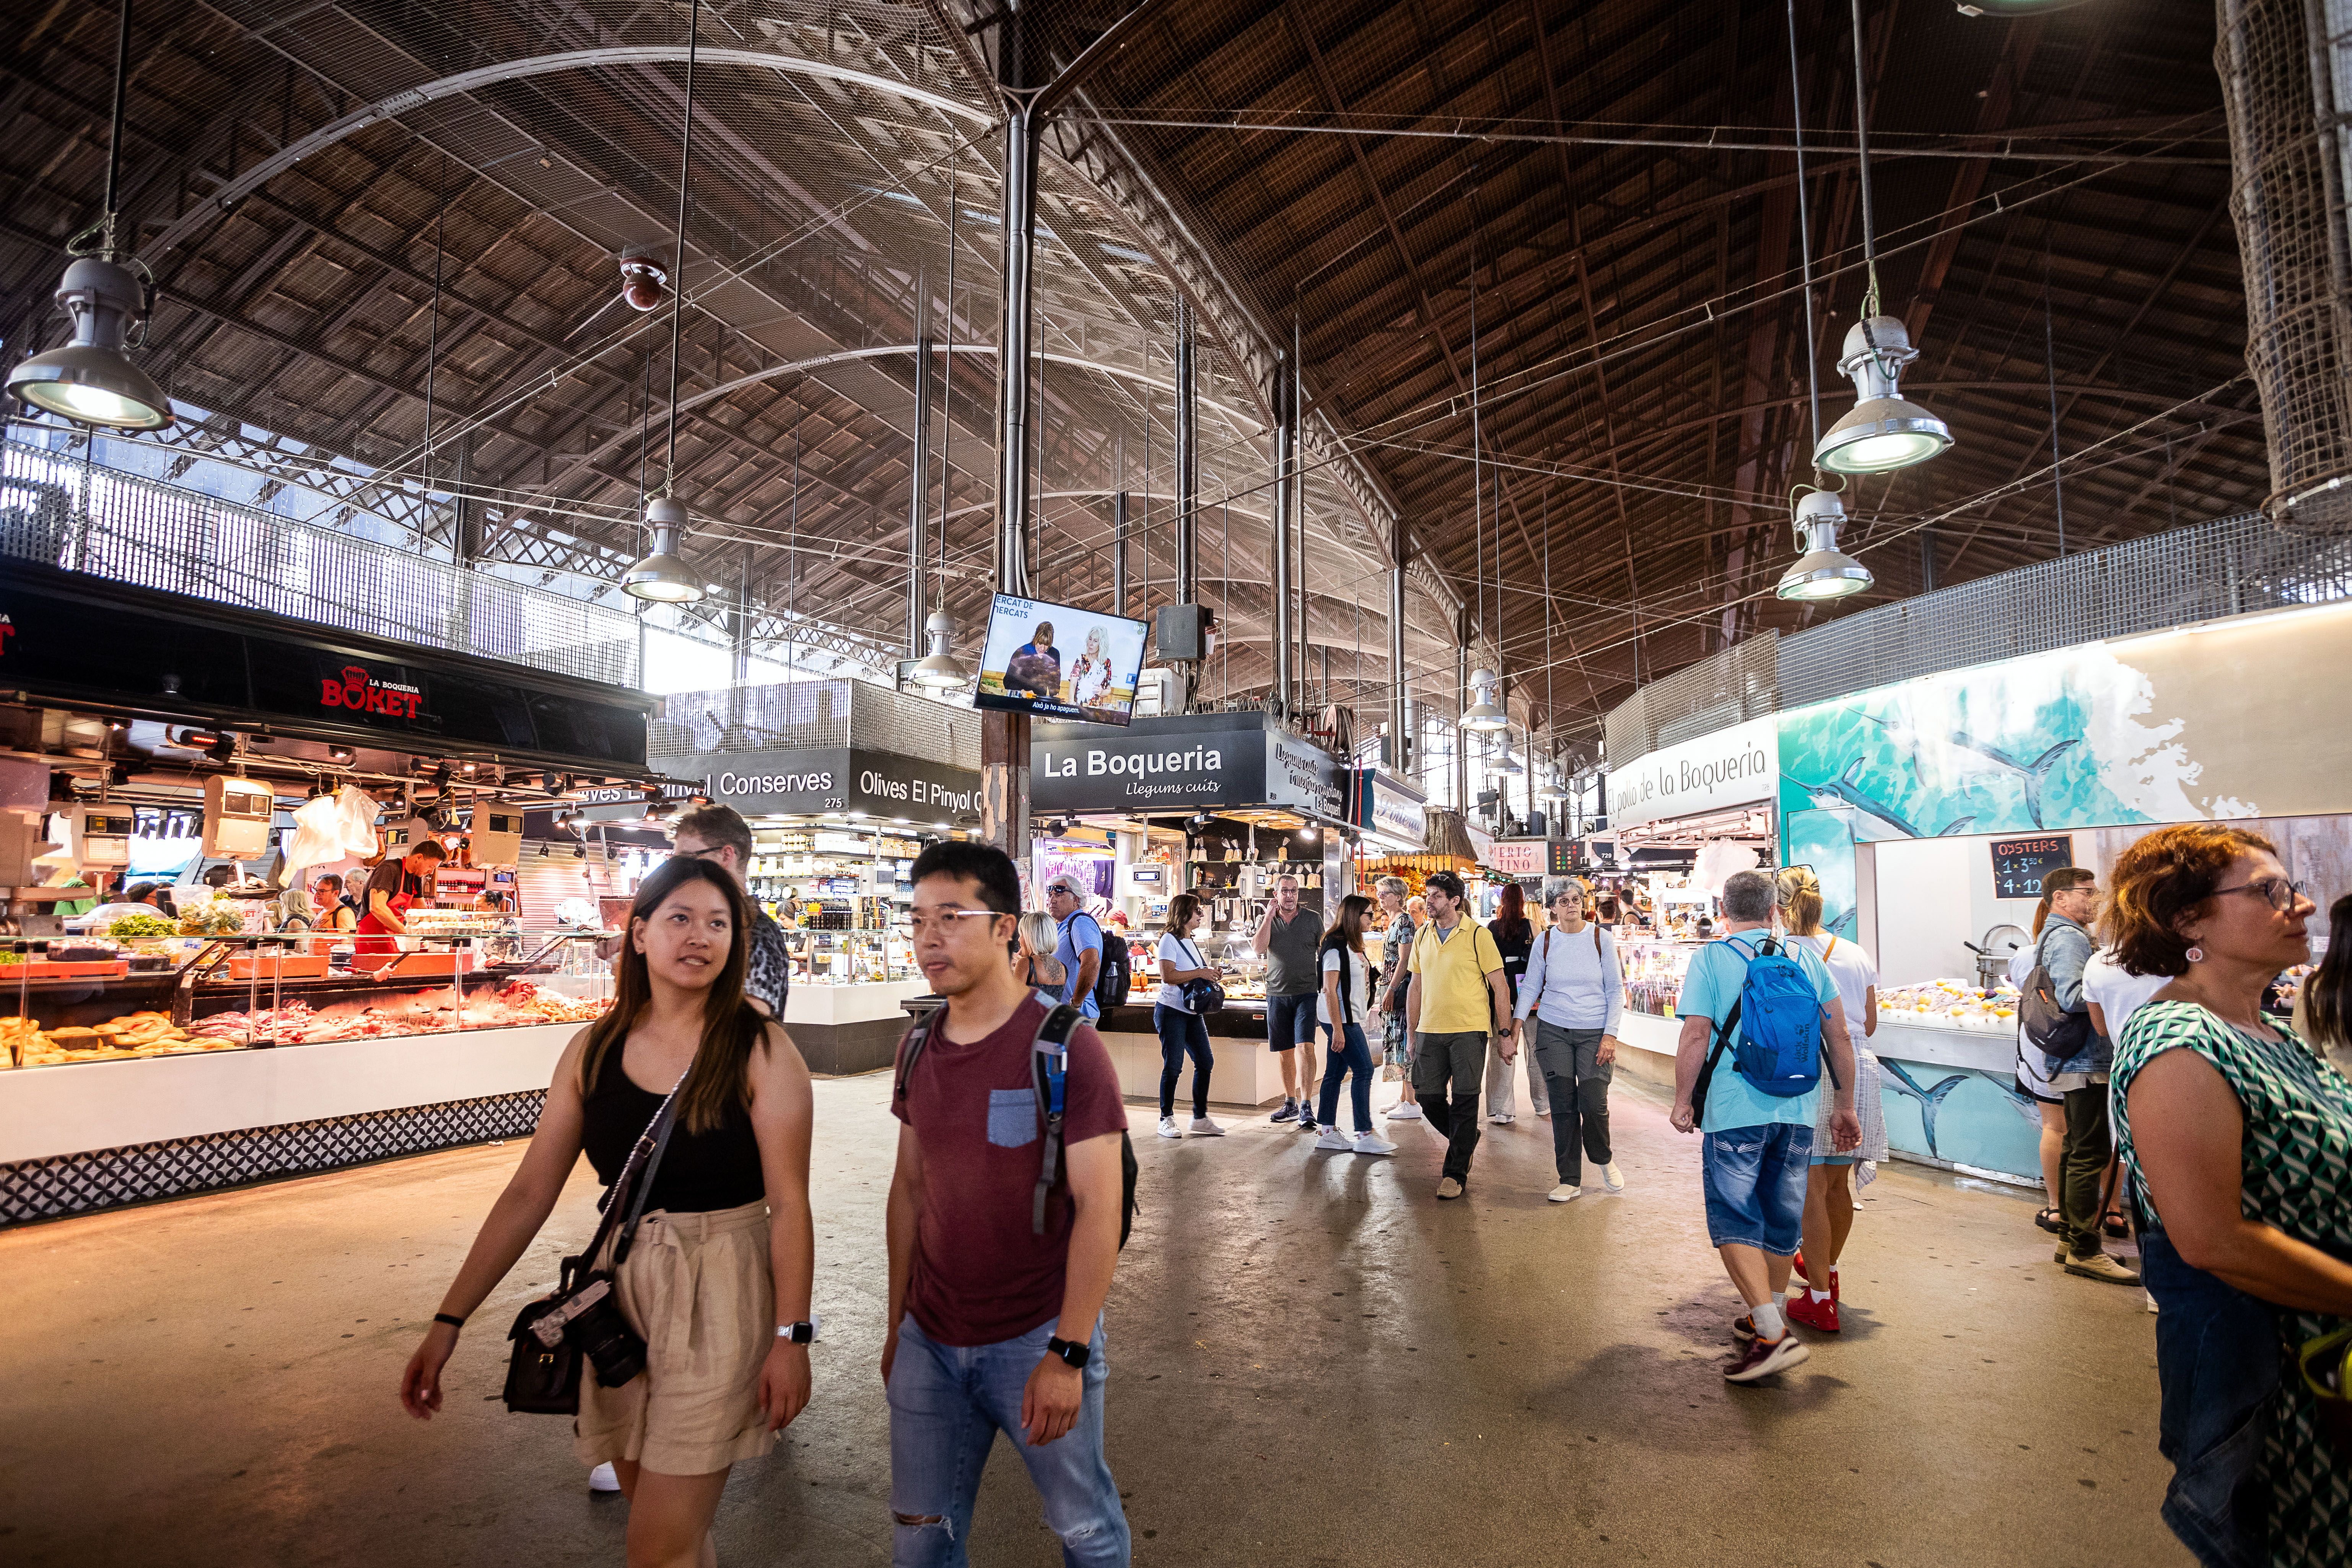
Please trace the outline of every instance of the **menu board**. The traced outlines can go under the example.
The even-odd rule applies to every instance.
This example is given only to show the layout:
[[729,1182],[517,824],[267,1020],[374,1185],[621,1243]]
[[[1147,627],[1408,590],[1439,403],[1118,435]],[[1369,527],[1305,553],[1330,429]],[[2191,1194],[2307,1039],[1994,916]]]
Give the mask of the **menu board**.
[[1990,844],[1996,898],[2040,900],[2042,880],[2048,872],[2074,865],[2071,834],[2057,834],[1991,840]]

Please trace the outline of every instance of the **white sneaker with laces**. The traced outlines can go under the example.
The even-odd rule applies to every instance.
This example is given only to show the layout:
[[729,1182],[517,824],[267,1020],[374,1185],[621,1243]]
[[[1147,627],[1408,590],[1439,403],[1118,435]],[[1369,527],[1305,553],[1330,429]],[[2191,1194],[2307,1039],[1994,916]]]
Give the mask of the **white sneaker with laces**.
[[1376,1156],[1391,1155],[1396,1152],[1397,1145],[1367,1130],[1359,1135],[1352,1143],[1352,1152],[1357,1154]]
[[1202,1116],[1192,1120],[1189,1128],[1190,1134],[1198,1137],[1221,1137],[1225,1135],[1224,1129],[1208,1117]]
[[1158,1126],[1158,1133],[1160,1138],[1174,1140],[1181,1137],[1174,1117],[1160,1117]]
[[1549,1201],[1557,1204],[1564,1204],[1572,1201],[1580,1196],[1581,1188],[1576,1185],[1562,1184],[1554,1187],[1548,1195]]
[[1604,1164],[1601,1171],[1603,1185],[1606,1191],[1612,1194],[1622,1193],[1625,1184],[1620,1166],[1612,1161]]
[[1402,1121],[1424,1121],[1424,1113],[1417,1102],[1401,1101],[1385,1112],[1385,1119]]
[[607,1461],[595,1467],[590,1472],[589,1488],[592,1493],[618,1493],[620,1489],[614,1465]]
[[1496,1125],[1509,1125],[1515,1122],[1515,1117],[1512,1113],[1496,1112],[1490,1114],[1488,1119],[1491,1123]]
[[1314,1147],[1318,1151],[1349,1152],[1351,1147],[1351,1141],[1334,1124],[1325,1128]]

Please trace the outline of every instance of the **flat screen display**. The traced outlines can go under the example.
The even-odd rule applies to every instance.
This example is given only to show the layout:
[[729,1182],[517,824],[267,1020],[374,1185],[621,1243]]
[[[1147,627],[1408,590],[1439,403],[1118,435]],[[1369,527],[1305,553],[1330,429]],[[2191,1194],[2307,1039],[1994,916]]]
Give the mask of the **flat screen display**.
[[976,707],[1030,712],[1045,717],[1126,726],[1130,721],[1144,649],[1145,622],[1001,594],[994,598],[974,701]]

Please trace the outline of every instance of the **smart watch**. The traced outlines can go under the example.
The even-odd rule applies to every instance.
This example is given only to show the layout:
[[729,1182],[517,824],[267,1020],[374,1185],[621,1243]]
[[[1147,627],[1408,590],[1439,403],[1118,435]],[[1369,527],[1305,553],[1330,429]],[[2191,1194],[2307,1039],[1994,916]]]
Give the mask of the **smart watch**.
[[1091,1353],[1089,1345],[1048,1336],[1047,1348],[1049,1353],[1058,1358],[1074,1369],[1084,1370],[1089,1363]]
[[810,1320],[778,1325],[775,1331],[777,1338],[797,1344],[809,1344],[816,1340],[822,1320],[814,1314]]

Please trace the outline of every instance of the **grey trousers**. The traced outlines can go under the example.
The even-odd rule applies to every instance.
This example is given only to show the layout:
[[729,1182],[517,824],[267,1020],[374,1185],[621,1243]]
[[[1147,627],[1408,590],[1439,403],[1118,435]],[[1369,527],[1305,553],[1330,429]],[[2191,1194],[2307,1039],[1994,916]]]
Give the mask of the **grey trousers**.
[[1599,1029],[1569,1029],[1538,1019],[1531,1057],[1550,1087],[1556,1166],[1561,1184],[1581,1185],[1582,1157],[1600,1166],[1611,1161],[1607,1096],[1614,1064],[1601,1064],[1596,1058],[1603,1032]]
[[1486,1032],[1422,1033],[1414,1037],[1413,1079],[1416,1096],[1429,1125],[1448,1142],[1442,1174],[1466,1181],[1473,1154],[1481,1135],[1478,1110],[1489,1038]]
[[[1486,1077],[1486,1109],[1489,1114],[1517,1115],[1516,1079],[1524,1066],[1528,1082],[1528,1110],[1538,1116],[1549,1112],[1551,1103],[1548,1086],[1530,1049],[1523,1047],[1517,1061],[1505,1061],[1498,1046],[1489,1056]],[[1523,1032],[1523,1043],[1530,1037]]]

